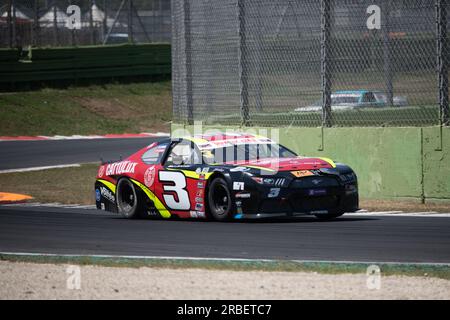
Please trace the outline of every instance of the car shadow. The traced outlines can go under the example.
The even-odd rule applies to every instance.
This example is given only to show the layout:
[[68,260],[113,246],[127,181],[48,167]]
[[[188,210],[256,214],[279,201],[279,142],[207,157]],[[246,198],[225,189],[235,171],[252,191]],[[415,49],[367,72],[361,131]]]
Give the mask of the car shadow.
[[294,223],[314,223],[318,224],[335,223],[353,222],[370,221],[377,221],[381,219],[372,217],[340,217],[328,220],[320,220],[314,217],[305,216],[297,217],[284,217],[270,218],[248,219],[232,219],[234,220],[220,222],[209,219],[187,218],[180,218],[174,217],[169,219],[159,218],[153,218],[135,219],[131,220],[120,216],[109,216],[110,219],[115,219],[142,222],[163,221],[168,223],[175,222],[185,222],[208,223],[238,224],[274,224],[287,223],[285,224]]

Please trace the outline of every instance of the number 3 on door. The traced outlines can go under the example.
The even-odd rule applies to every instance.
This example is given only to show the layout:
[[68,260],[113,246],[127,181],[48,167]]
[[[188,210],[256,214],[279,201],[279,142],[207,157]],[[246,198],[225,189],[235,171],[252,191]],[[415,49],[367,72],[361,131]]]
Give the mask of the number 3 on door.
[[[163,197],[166,204],[170,209],[183,211],[190,210],[191,204],[190,206],[189,196],[186,187],[187,185],[186,178],[183,173],[179,172],[163,171],[159,171],[159,180],[162,182],[169,182],[173,184],[168,185],[163,183],[164,192],[169,192],[168,194],[164,193]],[[173,194],[173,193],[177,194],[178,202]]]

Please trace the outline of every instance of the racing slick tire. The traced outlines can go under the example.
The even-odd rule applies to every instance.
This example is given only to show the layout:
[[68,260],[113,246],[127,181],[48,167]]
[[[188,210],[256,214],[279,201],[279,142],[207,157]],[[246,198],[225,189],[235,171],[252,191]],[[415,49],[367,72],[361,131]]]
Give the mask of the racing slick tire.
[[232,200],[231,193],[227,183],[224,179],[219,177],[213,180],[209,186],[208,191],[208,202],[210,217],[217,221],[226,221],[231,219],[234,211],[234,206]]
[[319,219],[321,221],[327,221],[332,220],[341,216],[344,215],[345,212],[339,212],[335,213],[325,214],[319,215],[315,215],[317,219]]
[[144,209],[140,194],[136,189],[134,185],[130,180],[126,178],[121,178],[118,182],[116,189],[116,200],[118,212],[124,217],[129,219],[133,219],[142,218],[143,216]]

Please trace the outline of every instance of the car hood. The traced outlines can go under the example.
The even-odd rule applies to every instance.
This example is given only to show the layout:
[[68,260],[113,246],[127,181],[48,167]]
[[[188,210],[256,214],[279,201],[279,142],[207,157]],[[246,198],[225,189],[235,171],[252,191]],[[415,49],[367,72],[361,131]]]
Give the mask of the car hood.
[[239,167],[247,167],[261,169],[266,169],[280,171],[310,170],[315,170],[323,168],[332,168],[336,165],[331,160],[322,158],[317,158],[297,157],[295,158],[269,158],[257,160],[243,161],[234,161],[225,163],[228,165],[233,165]]

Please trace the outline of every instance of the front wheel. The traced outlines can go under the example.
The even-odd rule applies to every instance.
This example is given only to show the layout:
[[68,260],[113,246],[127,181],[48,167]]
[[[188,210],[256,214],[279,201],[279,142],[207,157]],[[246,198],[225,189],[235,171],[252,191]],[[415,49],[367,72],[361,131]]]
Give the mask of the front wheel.
[[130,180],[126,178],[119,179],[116,189],[116,200],[118,212],[124,217],[129,219],[133,219],[142,217],[143,205],[138,193],[134,185]]
[[233,209],[234,207],[232,202],[231,193],[228,186],[227,182],[222,178],[215,178],[211,183],[209,187],[208,194],[208,200],[209,210],[212,218],[218,221],[226,221],[232,219]]

